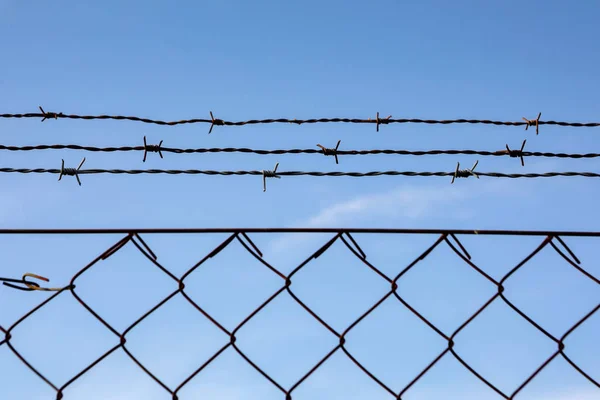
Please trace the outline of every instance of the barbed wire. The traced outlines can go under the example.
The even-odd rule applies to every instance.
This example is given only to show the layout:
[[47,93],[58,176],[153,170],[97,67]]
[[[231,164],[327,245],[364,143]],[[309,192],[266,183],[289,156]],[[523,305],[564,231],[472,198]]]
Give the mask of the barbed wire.
[[549,120],[545,121],[540,120],[541,112],[536,119],[521,118],[524,121],[501,121],[485,119],[455,119],[443,120],[408,118],[394,119],[389,116],[381,119],[378,111],[375,118],[362,119],[358,118],[322,118],[300,119],[279,118],[271,119],[253,119],[242,121],[230,121],[217,118],[210,112],[210,119],[199,118],[173,121],[166,121],[134,116],[112,115],[89,115],[67,114],[60,112],[47,112],[40,106],[40,113],[6,113],[0,114],[0,118],[41,118],[41,122],[51,119],[103,120],[125,120],[167,126],[202,123],[210,124],[209,134],[215,126],[237,126],[261,124],[286,123],[294,124],[337,123],[376,124],[376,130],[379,131],[379,126],[396,123],[403,124],[407,123],[436,124],[478,124],[508,126],[525,126],[526,130],[531,126],[536,127],[536,135],[539,131],[539,125],[552,125],[564,127],[600,127],[600,122],[569,122]]
[[[219,175],[223,176],[242,175],[263,175],[264,170],[242,170],[238,171],[214,170],[200,170],[192,169],[184,170],[162,169],[146,169],[142,170],[136,169],[129,170],[123,169],[88,169],[86,170],[78,170],[77,174],[81,175],[86,174],[129,174],[133,175],[146,174],[166,174],[177,175],[181,174],[198,175]],[[279,171],[275,175],[284,176],[303,176],[326,177],[364,177],[387,176],[412,176],[435,177],[444,177],[455,176],[455,172],[428,172],[406,171],[381,171],[359,172],[347,172],[335,171],[329,172],[307,171]],[[591,177],[595,178],[600,177],[600,173],[588,172],[557,172],[535,173],[517,173],[477,172],[479,176],[503,178],[521,178],[566,177]],[[0,173],[11,173],[34,174],[43,173],[60,174],[62,169],[26,168],[0,168]],[[73,175],[65,169],[62,175]]]
[[[561,358],[595,389],[600,389],[600,378],[578,365],[576,355],[568,354],[573,345],[567,340],[600,310],[600,304],[583,311],[569,309],[576,317],[557,335],[553,334],[515,303],[508,289],[518,272],[523,269],[545,249],[557,254],[564,267],[576,270],[579,278],[600,289],[600,280],[586,269],[585,265],[563,238],[552,232],[527,232],[541,238],[509,265],[510,269],[497,280],[481,268],[458,237],[463,231],[439,231],[431,244],[421,249],[406,263],[390,274],[383,271],[352,235],[360,230],[323,230],[336,232],[333,236],[286,274],[270,263],[249,235],[250,230],[238,228],[223,231],[229,233],[228,237],[207,253],[198,254],[198,262],[178,276],[162,265],[158,256],[136,230],[130,231],[76,272],[67,286],[60,288],[45,288],[24,279],[28,276],[46,279],[33,274],[25,274],[22,279],[0,278],[23,286],[6,284],[22,291],[56,291],[6,328],[0,326],[4,338],[0,339],[0,347],[4,345],[32,373],[54,390],[57,399],[71,398],[70,393],[64,394],[70,386],[113,353],[120,350],[150,378],[173,399],[183,399],[182,389],[198,376],[229,348],[257,372],[258,379],[264,379],[280,391],[283,399],[292,400],[298,388],[336,353],[355,365],[373,382],[395,399],[402,399],[407,392],[415,390],[415,385],[445,358],[454,359],[489,389],[504,399],[521,398],[522,391],[556,359]],[[24,344],[17,340],[21,334],[16,328],[60,295],[73,297],[81,307],[97,320],[113,335],[115,345],[98,353],[88,365],[75,371],[71,377],[58,383],[45,376],[49,373],[48,365],[37,365],[23,352]],[[173,299],[179,296],[212,323],[228,340],[223,346],[219,345],[202,360],[197,361],[197,368],[170,386],[155,372],[151,372],[147,364],[128,351],[126,345],[135,341],[139,336],[131,337],[130,332],[135,329],[139,331],[140,323]],[[245,335],[242,328],[278,298],[287,296],[327,332],[337,339],[329,351],[287,387],[275,379],[273,370],[259,365],[256,355],[248,355],[248,346],[239,339]],[[396,302],[444,340],[445,345],[426,366],[420,368],[410,381],[392,383],[374,374],[348,344],[357,340],[349,334],[370,315],[388,301]],[[154,300],[154,306],[122,330],[117,330],[88,303],[83,285],[75,285],[79,280],[95,267],[130,244],[137,251],[169,281],[171,289],[163,298]],[[482,316],[491,312],[492,304],[503,304],[536,331],[537,338],[554,344],[542,361],[528,369],[524,377],[509,388],[503,389],[471,364],[464,355],[464,349],[459,344],[469,340],[463,333],[470,330]],[[367,310],[363,310],[341,330],[334,329],[329,320],[309,306],[306,297],[297,292],[293,284],[311,262],[328,252],[336,242],[366,269],[389,287]],[[218,256],[236,241],[247,254],[276,276],[280,283],[266,300],[236,321],[233,329],[226,328],[217,316],[206,310],[186,280],[200,271],[207,261]],[[458,261],[495,289],[457,326],[449,330],[440,327],[411,301],[401,287],[409,271],[421,268],[421,264],[437,247],[449,250],[449,259]],[[585,236],[600,237],[600,232],[586,232]],[[507,233],[492,233],[496,235],[519,235],[518,231]],[[419,230],[405,230],[407,234],[426,233]],[[54,232],[41,230],[36,234],[54,234]],[[564,232],[572,238],[580,234],[573,232]],[[75,230],[70,233],[84,233],[86,230]],[[147,234],[161,232],[146,229]],[[478,231],[469,231],[473,235],[478,236]],[[98,230],[96,234],[109,234]],[[109,298],[114,294],[106,291]]]
[[134,146],[106,147],[87,146],[71,144],[37,145],[22,146],[0,145],[0,150],[16,152],[21,151],[60,150],[78,150],[90,152],[144,152],[144,162],[148,152],[158,152],[162,159],[162,153],[187,154],[226,153],[239,153],[263,155],[306,154],[319,154],[329,156],[336,156],[351,155],[392,155],[415,156],[444,155],[464,155],[524,157],[537,157],[583,159],[600,158],[600,153],[563,153],[523,151],[525,140],[520,150],[511,150],[506,144],[506,150],[492,151],[466,149],[428,150],[381,149],[361,150],[338,150],[340,140],[337,148],[328,148],[319,144],[320,149],[302,149],[298,148],[288,149],[274,149],[270,150],[246,148],[227,147],[223,148],[182,148],[162,147],[162,141],[157,145],[148,145],[144,136],[144,145]]
[[388,176],[431,177],[452,177],[452,184],[456,178],[467,178],[474,175],[478,180],[480,176],[511,179],[522,178],[576,177],[599,178],[600,173],[590,172],[557,172],[535,173],[510,173],[488,172],[473,172],[479,161],[470,169],[460,169],[459,162],[454,172],[444,172],[392,171],[349,172],[335,171],[328,172],[310,171],[277,171],[278,162],[273,170],[248,170],[228,171],[188,169],[184,170],[168,169],[80,169],[86,160],[84,157],[77,168],[64,168],[64,159],[60,169],[35,168],[0,168],[0,173],[43,174],[59,174],[59,181],[65,176],[74,176],[81,186],[79,175],[96,174],[138,175],[143,174],[194,175],[230,176],[259,175],[263,177],[264,190],[266,191],[266,178],[279,178],[285,176],[341,177],[365,177]]

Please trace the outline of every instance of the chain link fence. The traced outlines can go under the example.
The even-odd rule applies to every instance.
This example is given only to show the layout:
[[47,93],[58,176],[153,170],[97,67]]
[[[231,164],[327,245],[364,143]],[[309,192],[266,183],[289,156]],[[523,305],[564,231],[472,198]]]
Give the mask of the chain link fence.
[[[333,358],[345,357],[379,392],[380,398],[402,399],[439,397],[418,397],[420,383],[446,360],[453,359],[490,399],[528,399],[527,387],[560,360],[578,377],[579,381],[600,398],[599,360],[581,363],[569,350],[580,339],[591,355],[598,351],[598,330],[577,336],[599,314],[600,284],[598,258],[578,257],[578,240],[597,241],[600,233],[568,232],[392,230],[372,229],[339,230],[333,229],[244,229],[148,230],[132,231],[106,230],[3,231],[4,238],[11,236],[62,237],[67,244],[73,236],[104,237],[118,235],[118,239],[94,257],[60,287],[46,288],[39,276],[7,266],[2,267],[3,292],[36,299],[37,304],[12,321],[0,314],[0,394],[13,378],[13,370],[2,370],[2,360],[17,360],[30,377],[56,394],[43,398],[71,399],[70,389],[113,356],[119,352],[146,377],[152,379],[157,398],[174,399],[199,398],[185,391],[226,354],[233,354],[255,372],[254,377],[278,392],[281,399],[310,398],[296,394],[320,373]],[[131,348],[137,340],[145,343],[146,349],[154,345],[143,339],[146,321],[173,304],[183,307],[183,302],[205,320],[222,342],[199,359],[192,360],[193,368],[177,381],[166,379],[148,361],[148,351],[142,356]],[[299,375],[291,379],[278,379],[280,370],[290,368],[295,361],[284,353],[300,343],[311,344],[310,338],[283,344],[282,361],[271,368],[242,343],[248,327],[270,312],[270,306],[285,297],[308,318],[332,344]],[[110,336],[111,345],[96,353],[85,366],[61,381],[54,379],[55,371],[64,367],[57,359],[43,361],[18,340],[41,340],[52,328],[37,326],[36,316],[55,303],[63,304],[67,299],[94,320],[94,324]],[[494,354],[479,353],[479,361],[464,355],[463,347],[476,344],[468,332],[501,303],[530,331],[535,340],[546,343],[546,355],[534,364],[514,360],[514,364],[527,364],[528,372],[511,385],[500,383],[481,369],[482,359],[494,364]],[[367,362],[370,343],[361,344],[362,350],[351,346],[352,334],[387,304],[394,304],[410,315],[423,331],[422,340],[435,336],[442,346],[419,343],[402,343],[402,330],[408,326],[406,321],[390,335],[399,342],[388,345],[391,353],[394,346],[427,346],[427,357],[409,379],[390,381],[372,361]],[[563,272],[590,289],[586,310],[567,309],[569,316],[559,332],[544,325],[508,292],[519,279],[534,279],[527,291],[534,292],[543,281],[564,293],[568,278],[548,273],[550,269]],[[107,302],[119,290],[99,280],[104,264],[125,251],[132,251],[145,260],[140,270],[149,272],[132,276],[124,273],[132,265],[128,258],[120,263],[121,285],[131,289],[130,297],[118,304],[117,310],[137,302],[134,288],[158,293],[158,286],[144,283],[144,274],[161,275],[164,297],[144,306],[147,311],[122,326],[116,326],[106,314]],[[371,279],[382,288],[368,304],[361,302],[361,309],[333,314],[320,304],[331,300],[306,299],[306,289],[298,290],[298,280],[323,288],[324,269],[331,266],[337,271],[327,278],[350,299],[363,298],[357,287]],[[199,245],[186,252],[186,257],[194,257],[197,261],[176,272],[162,261],[161,251],[168,243],[155,238],[164,234],[174,242],[185,236],[192,241],[207,236],[220,239],[207,251]],[[449,285],[458,284],[452,291],[465,293],[476,283],[490,289],[484,297],[466,301],[468,313],[449,311],[455,322],[451,329],[432,315],[432,304],[452,303],[446,294]],[[211,262],[214,274],[227,273],[260,290],[262,299],[255,305],[238,291],[208,282],[204,294],[190,283]],[[210,290],[220,293],[222,299],[236,297],[249,312],[238,318],[231,312],[219,316],[201,299]],[[425,280],[432,280],[451,264],[460,264],[432,288],[419,287],[408,281],[441,249],[445,249],[444,257],[435,259],[436,269],[422,272]],[[286,246],[272,262],[256,238],[262,235],[278,235],[284,238]],[[294,325],[289,318],[274,316],[272,326],[264,328],[265,337],[277,325],[292,324],[294,332],[309,328],[309,321]],[[426,293],[425,311],[410,298],[415,291]],[[234,245],[242,252],[220,264],[221,255]],[[494,247],[494,241],[504,243],[490,261],[480,256]],[[334,250],[338,253],[309,274],[305,271]],[[400,356],[387,368],[403,368],[412,358]],[[530,265],[543,254],[554,256],[552,269],[545,258],[534,269]],[[201,336],[185,343],[190,353],[204,341]],[[362,275],[355,279],[351,288],[345,283],[346,275],[359,270]],[[5,303],[0,296],[1,309],[21,309],[15,301]],[[380,328],[366,331],[375,347]],[[95,278],[101,292],[98,296],[88,295]],[[276,289],[265,292],[260,280],[269,280]],[[52,260],[50,271],[62,268],[59,260]],[[562,294],[572,299],[584,296],[583,292]],[[249,391],[233,398],[257,398]],[[546,309],[546,313],[559,317],[559,311]],[[544,308],[543,296],[537,296],[539,307]],[[508,266],[501,258],[503,254],[512,260]],[[345,303],[333,301],[334,305],[344,310]],[[250,259],[257,266],[244,270]],[[78,331],[67,321],[65,330]],[[297,262],[292,260],[302,251],[305,255]],[[89,348],[101,346],[90,338]],[[228,272],[233,266],[244,274]],[[491,265],[504,264],[490,273]],[[235,381],[236,373],[231,370],[230,381]],[[291,268],[280,267],[284,259]],[[5,392],[0,398],[15,398]],[[355,398],[374,398],[369,394]],[[216,392],[214,398],[225,398]]]

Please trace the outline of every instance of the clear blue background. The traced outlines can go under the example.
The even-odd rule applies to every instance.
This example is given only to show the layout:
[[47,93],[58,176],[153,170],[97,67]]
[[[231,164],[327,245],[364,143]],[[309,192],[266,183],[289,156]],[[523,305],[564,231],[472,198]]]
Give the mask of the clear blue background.
[[[592,1],[430,1],[176,2],[27,2],[0,0],[0,113],[36,112],[39,104],[47,111],[81,114],[120,114],[171,120],[208,117],[210,109],[222,119],[343,117],[374,118],[376,112],[398,118],[483,118],[518,121],[523,117],[586,122],[600,120],[598,65],[599,5]],[[269,180],[264,194],[260,177],[83,175],[81,188],[71,176],[56,183],[57,175],[2,174],[1,228],[286,227],[347,227],[598,230],[598,181],[584,178],[556,178],[529,180],[467,179],[391,177],[364,178],[290,177]],[[316,148],[317,142],[331,148],[341,138],[341,149],[461,149],[502,150],[507,143],[515,149],[527,138],[527,151],[598,152],[600,128],[541,127],[538,137],[532,129],[476,125],[386,125],[377,133],[372,125],[335,124],[216,127],[210,136],[206,124],[165,127],[118,121],[52,121],[0,120],[2,145],[71,144],[102,146],[135,146],[147,141],[170,147]],[[527,159],[524,169],[516,158],[468,157],[342,156],[339,165],[320,155],[257,156],[240,154],[152,155],[142,164],[142,153],[85,153],[49,150],[41,152],[1,152],[2,167],[59,168],[61,158],[73,168],[86,156],[85,168],[141,168],[241,170],[271,169],[279,161],[279,171],[358,171],[385,170],[452,171],[458,161],[466,168],[478,158],[480,172],[599,171],[597,160]],[[119,341],[75,301],[67,292],[13,330],[12,344],[59,387]],[[284,293],[238,333],[238,345],[285,388],[293,386],[337,341]],[[555,350],[555,345],[502,303],[495,303],[456,339],[456,351],[475,368],[508,395]],[[173,390],[228,339],[179,295],[129,333],[127,347]],[[348,349],[391,389],[399,391],[444,348],[444,341],[392,298],[348,335]],[[507,282],[507,296],[553,334],[559,336],[600,301],[600,288],[548,249]],[[77,281],[77,293],[121,332],[178,286],[129,245],[116,255],[92,268]],[[343,330],[387,292],[388,286],[338,243],[294,278],[293,290],[337,330]],[[493,294],[495,289],[443,245],[399,282],[406,300],[449,334]],[[188,278],[186,292],[230,330],[284,283],[235,243]],[[3,236],[0,245],[0,276],[18,277],[29,271],[50,277],[52,285],[67,285],[73,275],[118,239],[119,235],[96,237]],[[119,350],[65,389],[65,399],[167,399],[171,397]],[[180,398],[280,399],[284,396],[230,349],[180,391]],[[293,392],[293,399],[392,399],[339,352]],[[405,399],[500,399],[448,355],[406,394]],[[498,280],[543,239],[466,237],[462,239],[476,264]],[[597,399],[600,391],[558,358],[517,397],[525,399]],[[393,277],[436,239],[432,236],[356,236],[371,262]],[[179,277],[227,236],[153,236],[145,237],[163,265]],[[8,399],[53,399],[56,394],[21,363],[5,345],[0,347],[0,397]],[[332,235],[282,235],[252,235],[268,260],[286,274]],[[595,315],[567,340],[567,353],[589,374],[600,381],[600,315]],[[0,287],[0,324],[6,328],[49,295],[45,293],[21,293]],[[590,272],[600,277],[597,241],[571,238],[568,242]]]

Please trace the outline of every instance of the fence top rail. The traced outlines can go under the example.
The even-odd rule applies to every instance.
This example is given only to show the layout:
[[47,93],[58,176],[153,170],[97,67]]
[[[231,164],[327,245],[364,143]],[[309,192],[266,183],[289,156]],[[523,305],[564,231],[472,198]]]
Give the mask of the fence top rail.
[[472,235],[539,236],[568,236],[591,237],[600,237],[600,231],[561,231],[527,230],[457,229],[419,229],[397,228],[59,228],[22,228],[18,229],[0,228],[0,235],[17,234],[40,234],[44,235],[69,234],[96,234],[100,235],[109,234],[193,234],[216,233],[330,233],[345,233],[404,234],[439,234]]

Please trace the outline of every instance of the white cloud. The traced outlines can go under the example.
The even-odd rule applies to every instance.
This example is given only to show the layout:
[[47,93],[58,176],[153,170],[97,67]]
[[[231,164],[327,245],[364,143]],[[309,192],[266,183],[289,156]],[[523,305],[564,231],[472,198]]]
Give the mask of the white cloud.
[[442,191],[437,187],[414,187],[406,186],[388,192],[361,196],[329,206],[308,220],[303,226],[316,227],[330,226],[350,221],[354,222],[358,219],[370,219],[374,217],[382,217],[418,219],[428,216],[440,211],[441,206],[451,203],[456,203],[467,198],[467,192],[454,187],[447,188]]
[[[305,228],[328,227],[340,227],[344,225],[351,225],[356,227],[367,222],[371,228],[379,224],[374,221],[382,222],[386,224],[392,221],[407,220],[415,221],[439,217],[463,220],[472,218],[473,216],[468,200],[487,195],[501,196],[526,195],[523,190],[510,190],[505,182],[498,181],[479,182],[475,191],[472,187],[446,184],[439,184],[427,186],[415,186],[407,185],[385,192],[358,196],[352,199],[333,204],[321,210],[315,215],[296,225]],[[269,252],[276,253],[284,252],[296,247],[301,243],[307,245],[315,235],[285,234],[280,238],[273,240],[269,247]]]

